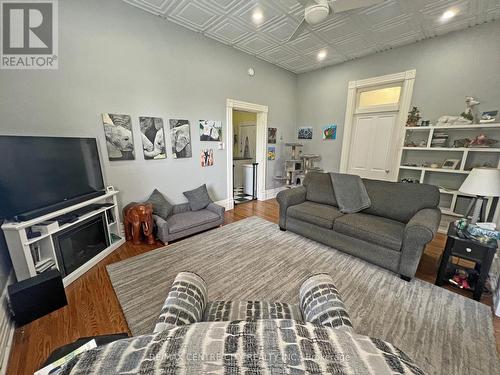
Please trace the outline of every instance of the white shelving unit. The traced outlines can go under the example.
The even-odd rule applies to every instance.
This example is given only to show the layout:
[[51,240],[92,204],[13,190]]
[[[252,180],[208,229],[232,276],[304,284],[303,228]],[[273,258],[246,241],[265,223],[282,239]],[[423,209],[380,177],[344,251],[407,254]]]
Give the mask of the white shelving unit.
[[[417,180],[421,183],[426,183],[439,186],[441,195],[440,207],[443,215],[441,230],[447,229],[447,223],[457,217],[463,216],[472,196],[458,192],[459,187],[473,168],[487,164],[491,166],[500,168],[500,143],[487,148],[471,147],[466,148],[442,147],[431,147],[433,137],[436,130],[448,134],[448,145],[452,146],[455,140],[463,138],[473,139],[480,134],[485,134],[491,139],[500,140],[500,123],[486,124],[456,125],[417,127],[406,127],[406,136],[403,143],[412,141],[421,147],[414,147],[402,146],[402,155],[400,163],[398,180],[407,179]],[[434,163],[441,165],[447,159],[460,160],[456,169],[436,168],[429,167]],[[488,199],[486,214],[494,213],[498,217],[499,205],[493,206],[493,199]]]
[[[79,277],[125,242],[119,222],[119,210],[117,200],[118,191],[110,191],[103,195],[89,200],[42,216],[25,222],[9,222],[2,225],[3,230],[17,279],[19,281],[38,275],[36,265],[44,261],[51,260],[54,264],[51,268],[59,268],[58,260],[53,237],[59,233],[99,215],[104,215],[106,230],[109,242],[109,246],[97,255],[62,279],[65,287]],[[96,203],[107,203],[108,206],[97,209],[79,216],[77,221],[59,226],[37,237],[29,239],[27,235],[27,229],[44,222],[53,220],[58,217]]]

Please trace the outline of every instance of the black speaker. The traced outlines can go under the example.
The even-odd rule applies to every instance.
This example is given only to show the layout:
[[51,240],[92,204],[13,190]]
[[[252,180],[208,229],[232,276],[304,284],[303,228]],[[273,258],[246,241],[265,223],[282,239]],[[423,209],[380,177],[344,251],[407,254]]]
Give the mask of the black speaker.
[[58,270],[50,270],[36,276],[11,285],[7,288],[10,300],[10,306],[14,316],[14,321],[19,325],[24,325],[64,306],[67,305],[67,301],[61,275]]

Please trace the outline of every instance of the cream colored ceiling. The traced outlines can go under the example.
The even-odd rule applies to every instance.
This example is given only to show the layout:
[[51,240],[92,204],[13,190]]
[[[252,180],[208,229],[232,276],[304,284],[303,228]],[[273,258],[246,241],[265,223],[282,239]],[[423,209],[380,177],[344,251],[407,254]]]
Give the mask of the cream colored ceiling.
[[[296,73],[306,72],[328,65],[332,65],[382,51],[480,24],[500,18],[500,0],[389,0],[379,5],[335,15],[305,32],[292,42],[287,41],[303,17],[303,6],[295,0],[123,0],[128,3],[192,30],[202,33],[209,37]],[[441,22],[441,15],[451,7],[457,12],[457,16],[447,22]],[[261,10],[264,16],[262,23],[257,27],[252,20],[252,15],[257,8]],[[319,63],[316,56],[320,50],[327,50],[327,58]]]

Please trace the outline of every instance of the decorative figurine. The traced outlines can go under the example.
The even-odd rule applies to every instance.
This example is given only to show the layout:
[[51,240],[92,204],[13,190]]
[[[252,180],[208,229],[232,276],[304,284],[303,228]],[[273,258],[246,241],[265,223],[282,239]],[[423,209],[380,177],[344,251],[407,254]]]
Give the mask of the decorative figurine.
[[468,279],[468,275],[467,271],[459,269],[457,269],[454,276],[448,281],[453,284],[457,286],[462,289],[470,290],[471,288]]
[[126,238],[127,241],[132,241],[134,245],[139,245],[143,236],[146,240],[147,244],[154,244],[155,240],[153,232],[154,227],[152,215],[153,213],[153,207],[151,203],[140,204],[133,202],[124,207],[123,212],[123,216]]
[[485,135],[483,134],[481,134],[475,138],[470,144],[470,147],[484,147],[486,148],[491,146],[492,145],[497,143],[498,141],[499,140],[490,139]]
[[474,110],[476,106],[481,103],[478,100],[471,96],[467,96],[469,97],[466,97],[466,106],[467,104],[466,110],[460,116],[472,122],[474,121]]
[[411,111],[409,113],[406,126],[410,127],[414,127],[417,126],[418,121],[421,119],[420,112],[418,109],[418,107],[413,107]]
[[498,114],[498,110],[494,110],[496,111],[487,111],[482,113],[479,123],[492,123],[496,121],[496,118]]
[[435,124],[439,126],[454,125],[467,125],[472,124],[472,120],[469,120],[461,116],[456,116],[444,115],[439,118],[437,124]]

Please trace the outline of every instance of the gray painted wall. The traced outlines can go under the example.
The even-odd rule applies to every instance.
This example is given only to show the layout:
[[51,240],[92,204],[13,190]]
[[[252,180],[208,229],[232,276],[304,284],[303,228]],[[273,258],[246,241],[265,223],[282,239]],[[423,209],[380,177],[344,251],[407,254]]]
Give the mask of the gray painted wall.
[[[303,141],[305,152],[321,153],[322,159],[321,166],[328,171],[339,171],[344,127],[348,81],[363,79],[415,69],[417,72],[412,103],[419,107],[424,118],[434,121],[443,114],[460,114],[465,108],[465,96],[472,95],[479,97],[481,102],[480,111],[500,109],[500,75],[499,71],[500,53],[499,45],[500,21],[491,23],[374,55],[298,76],[297,126],[313,126],[314,130],[313,141]],[[334,141],[322,141],[321,136],[321,127],[330,123],[338,123],[338,138]]]
[[[268,124],[283,129],[291,127],[295,120],[296,76],[282,69],[130,6],[119,0],[67,0],[59,2],[60,46],[59,71],[0,71],[0,134],[12,134],[97,137],[100,142],[104,171],[108,183],[123,191],[122,202],[145,199],[156,186],[173,202],[185,201],[182,192],[206,183],[214,200],[226,199],[226,150],[215,150],[215,166],[201,169],[199,155],[201,148],[216,147],[216,142],[199,142],[198,119],[221,120],[226,128],[226,98],[241,100],[269,106]],[[193,145],[193,158],[173,161],[170,149],[167,160],[144,161],[138,119],[141,114],[163,117],[167,128],[169,118],[186,118],[190,120]],[[104,112],[128,114],[133,118],[136,161],[108,162],[100,114]],[[269,162],[268,176],[275,175],[274,167],[279,167],[277,162]],[[246,74],[249,66],[255,67],[256,76],[252,79]],[[4,282],[6,272],[0,266],[0,288]],[[273,179],[268,178],[267,188],[274,187]],[[167,147],[171,139],[167,134]]]

